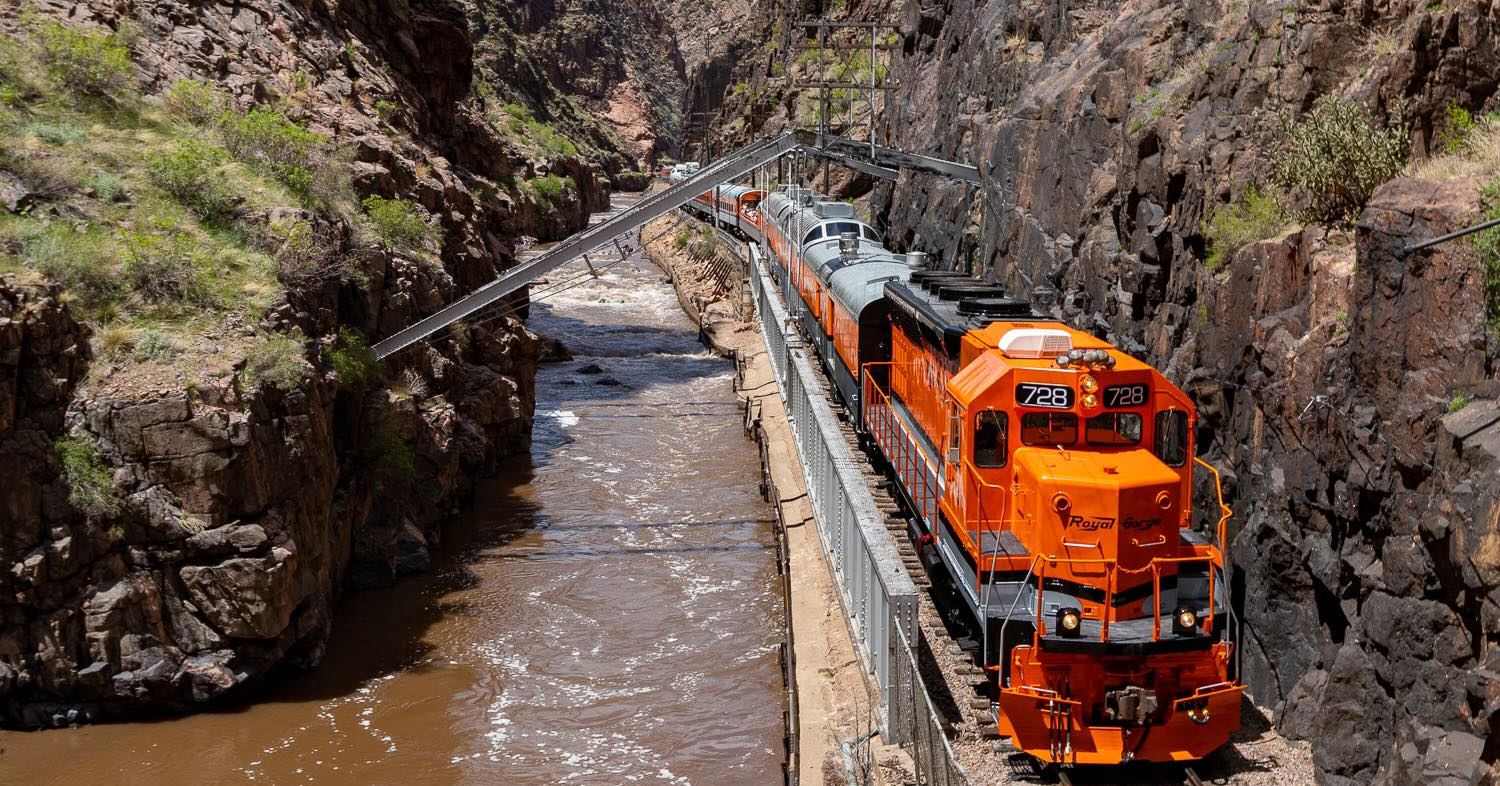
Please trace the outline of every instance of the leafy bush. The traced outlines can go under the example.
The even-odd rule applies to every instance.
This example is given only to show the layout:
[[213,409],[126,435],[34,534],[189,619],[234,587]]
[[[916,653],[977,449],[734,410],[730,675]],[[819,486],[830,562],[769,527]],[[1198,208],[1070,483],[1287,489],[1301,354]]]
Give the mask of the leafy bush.
[[1443,151],[1450,154],[1462,151],[1477,127],[1478,123],[1471,113],[1465,108],[1455,102],[1449,104],[1446,109],[1446,122],[1445,127],[1439,135],[1438,140]]
[[1279,202],[1274,197],[1261,194],[1258,188],[1251,187],[1236,201],[1214,208],[1200,227],[1208,242],[1208,253],[1204,264],[1211,270],[1216,269],[1247,244],[1273,236],[1286,222],[1286,216]]
[[285,391],[293,389],[301,380],[306,369],[305,354],[301,333],[295,333],[289,336],[281,335],[269,336],[250,350],[246,357],[245,376],[254,387],[268,386]]
[[539,199],[556,205],[562,202],[567,192],[577,186],[570,177],[559,177],[553,173],[527,181]]
[[398,494],[411,488],[416,483],[415,455],[412,449],[386,416],[380,414],[366,431],[365,452],[374,465],[374,487],[378,494]]
[[133,66],[128,48],[114,34],[82,32],[53,21],[42,24],[37,32],[49,73],[67,89],[80,94],[113,101],[119,100],[133,85]]
[[342,384],[348,387],[361,387],[368,381],[379,377],[383,369],[375,354],[360,334],[348,328],[341,328],[336,342],[328,351],[329,362]]
[[1397,176],[1403,167],[1408,150],[1407,131],[1404,121],[1382,126],[1364,105],[1332,95],[1324,95],[1316,101],[1311,111],[1295,125],[1287,123],[1287,144],[1275,162],[1274,175],[1277,182],[1306,196],[1308,216],[1314,220],[1332,222],[1352,220],[1379,185]]
[[275,110],[262,107],[243,113],[230,111],[220,115],[220,130],[229,153],[236,158],[276,178],[300,195],[309,196],[315,176],[314,171],[322,162],[327,141],[324,137],[285,117]]
[[120,294],[119,282],[111,263],[117,252],[106,236],[98,230],[90,227],[80,231],[63,223],[53,223],[35,229],[22,239],[23,254],[33,268],[59,282],[88,309],[98,308],[115,300]]
[[224,98],[212,85],[195,80],[183,79],[174,82],[162,96],[163,106],[169,114],[184,122],[201,127],[208,127],[224,112]]
[[[1486,298],[1489,329],[1492,340],[1500,342],[1500,226],[1475,234],[1472,238],[1471,243],[1481,262],[1485,277],[1484,287]],[[1500,219],[1500,178],[1496,178],[1481,190],[1480,201],[1482,211],[1481,220]]]
[[372,194],[363,201],[363,205],[378,236],[391,248],[409,250],[419,250],[423,248],[431,230],[426,220],[412,203],[401,199],[386,199]]
[[69,501],[79,510],[92,519],[117,513],[121,506],[120,499],[116,496],[111,472],[100,456],[96,447],[91,441],[83,438],[66,437],[58,440],[54,446],[61,460],[64,478],[69,491]]
[[124,276],[131,289],[147,302],[160,304],[187,303],[206,305],[212,300],[203,270],[209,266],[191,237],[183,233],[157,234],[133,231],[124,234]]
[[208,220],[222,220],[228,218],[234,209],[236,200],[226,187],[220,169],[228,160],[228,155],[222,148],[197,140],[184,140],[175,143],[169,151],[151,156],[148,163],[148,174],[152,183],[173,197],[199,217]]

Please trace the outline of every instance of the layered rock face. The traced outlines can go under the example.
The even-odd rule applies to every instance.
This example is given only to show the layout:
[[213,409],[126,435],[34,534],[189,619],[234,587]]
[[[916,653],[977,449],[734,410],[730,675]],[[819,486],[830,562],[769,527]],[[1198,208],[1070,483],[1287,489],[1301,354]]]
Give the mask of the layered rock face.
[[1282,733],[1312,740],[1324,784],[1490,783],[1500,745],[1500,577],[1494,386],[1483,265],[1464,242],[1406,254],[1406,245],[1472,223],[1484,178],[1399,179],[1382,186],[1348,230],[1292,227],[1207,268],[1203,222],[1212,209],[1265,180],[1286,130],[1322,93],[1339,93],[1386,112],[1406,103],[1415,155],[1433,153],[1450,104],[1478,112],[1500,109],[1500,12],[1490,3],[1349,2],[1228,4],[1155,0],[1074,4],[989,2],[957,5],[913,0],[904,5],[901,89],[890,103],[896,145],[979,164],[983,188],[912,176],[877,192],[875,204],[895,241],[1056,304],[1057,314],[1163,367],[1200,402],[1199,452],[1228,471],[1235,510],[1231,548],[1234,596],[1246,624],[1242,672],[1258,704],[1274,708]]
[[[335,377],[328,354],[341,327],[380,338],[493,278],[513,261],[518,236],[554,238],[575,230],[608,201],[612,185],[600,162],[580,154],[538,158],[499,133],[484,104],[472,94],[480,36],[457,0],[130,4],[42,1],[31,10],[78,26],[135,27],[131,48],[141,91],[149,95],[184,77],[212,83],[239,107],[272,103],[348,151],[356,193],[408,199],[436,218],[444,240],[439,264],[384,249],[360,248],[354,273],[341,278],[288,282],[285,302],[267,313],[260,327],[309,338],[302,381],[286,390],[247,384],[237,368],[206,379],[151,378],[91,358],[88,335],[51,285],[0,279],[0,724],[32,726],[77,722],[147,709],[181,709],[233,694],[278,667],[315,664],[330,632],[331,610],[344,588],[384,582],[426,566],[441,523],[466,498],[475,477],[529,444],[538,343],[513,314],[487,317],[442,334],[386,363],[387,385],[352,385]],[[101,509],[78,504],[58,444],[64,436],[90,445],[115,501]],[[354,253],[355,228],[336,216],[302,215],[330,251]],[[550,201],[514,184],[546,172],[570,175],[564,199]],[[204,336],[234,347],[244,326]],[[10,35],[16,20],[0,11],[0,26]],[[524,296],[510,306],[524,314]]]

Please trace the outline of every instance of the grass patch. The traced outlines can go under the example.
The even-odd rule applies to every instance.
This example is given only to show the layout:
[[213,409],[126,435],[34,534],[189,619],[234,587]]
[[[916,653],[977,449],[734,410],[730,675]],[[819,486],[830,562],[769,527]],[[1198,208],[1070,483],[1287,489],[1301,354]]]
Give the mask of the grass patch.
[[1214,271],[1231,259],[1242,248],[1248,244],[1274,236],[1288,221],[1285,212],[1276,197],[1262,194],[1258,188],[1250,187],[1238,199],[1213,209],[1199,228],[1209,244],[1204,266]]
[[247,353],[244,375],[254,388],[266,386],[285,391],[293,389],[301,380],[307,368],[303,338],[299,332],[291,335],[273,335],[265,338]]
[[1453,396],[1447,404],[1447,412],[1451,414],[1459,411],[1466,407],[1472,401],[1468,395],[1460,393]]
[[211,264],[192,237],[183,232],[172,232],[161,234],[131,231],[124,234],[124,276],[131,290],[149,304],[189,304],[199,306],[213,305],[213,301],[206,273]]
[[1286,122],[1287,144],[1274,162],[1273,173],[1275,181],[1302,196],[1306,202],[1305,212],[1310,219],[1322,222],[1351,222],[1378,186],[1399,175],[1404,166],[1408,150],[1407,131],[1404,121],[1382,125],[1365,105],[1329,94],[1318,98],[1310,112],[1296,123]]
[[81,512],[92,519],[113,515],[121,509],[121,501],[115,492],[111,471],[101,458],[93,442],[85,438],[65,437],[58,440],[54,445],[62,464],[63,476],[69,492],[69,501]]

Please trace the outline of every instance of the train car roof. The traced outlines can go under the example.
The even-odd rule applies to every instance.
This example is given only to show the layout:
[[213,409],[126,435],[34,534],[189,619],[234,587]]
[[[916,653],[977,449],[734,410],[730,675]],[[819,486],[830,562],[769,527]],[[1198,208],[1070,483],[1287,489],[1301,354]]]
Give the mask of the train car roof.
[[869,304],[883,298],[885,283],[905,281],[910,272],[906,264],[890,258],[849,265],[835,270],[830,275],[828,284],[831,295],[843,305],[847,311],[857,319]]

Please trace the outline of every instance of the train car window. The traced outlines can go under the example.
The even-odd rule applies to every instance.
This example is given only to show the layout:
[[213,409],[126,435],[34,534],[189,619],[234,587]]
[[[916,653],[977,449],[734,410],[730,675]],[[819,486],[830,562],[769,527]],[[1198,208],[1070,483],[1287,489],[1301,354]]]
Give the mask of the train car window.
[[975,422],[974,443],[974,463],[978,468],[994,468],[1006,466],[1007,458],[1008,416],[1005,412],[989,409],[980,412]]
[[1140,414],[1124,412],[1102,414],[1088,419],[1085,426],[1086,441],[1091,445],[1112,446],[1127,446],[1139,444],[1142,436],[1143,419]]
[[828,237],[838,237],[844,233],[849,232],[855,233],[857,237],[860,231],[860,225],[853,222],[837,222],[828,226]]
[[804,245],[812,242],[823,237],[824,235],[824,231],[822,226],[815,227],[805,235],[802,241]]
[[866,225],[862,230],[864,239],[877,243],[881,243],[881,237],[876,231]]
[[1181,410],[1167,410],[1156,413],[1155,423],[1155,455],[1165,464],[1175,467],[1183,466],[1187,462],[1188,417],[1186,412]]
[[1022,414],[1021,429],[1021,439],[1023,444],[1048,446],[1073,444],[1077,440],[1078,420],[1075,414],[1065,413],[1031,412]]
[[960,431],[963,417],[957,408],[950,405],[949,412],[948,441],[948,463],[958,463],[960,456]]

